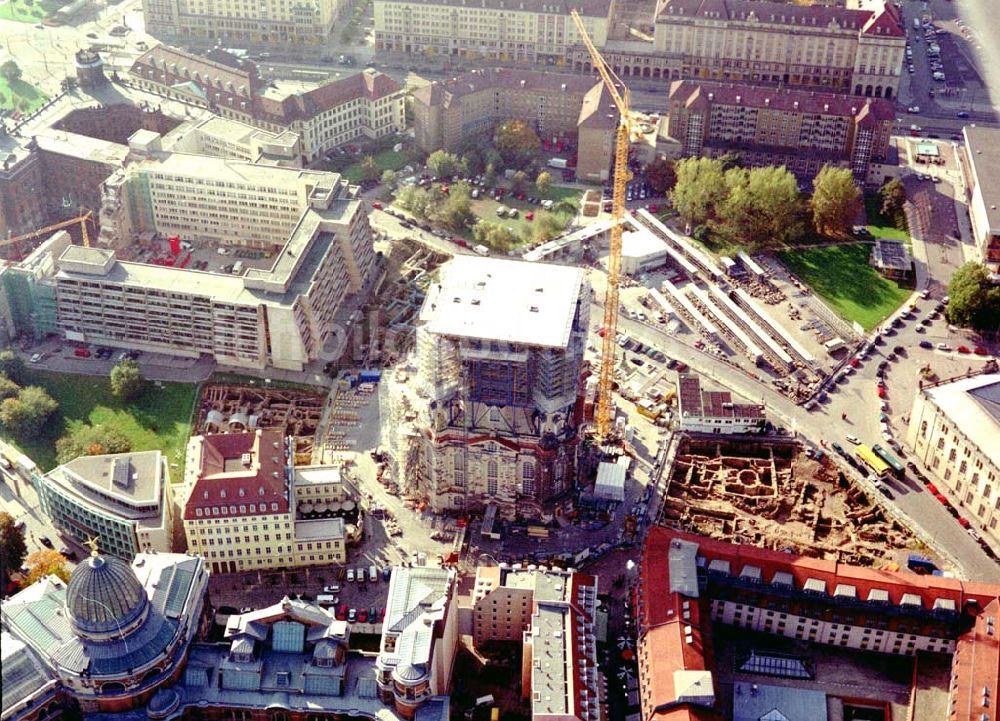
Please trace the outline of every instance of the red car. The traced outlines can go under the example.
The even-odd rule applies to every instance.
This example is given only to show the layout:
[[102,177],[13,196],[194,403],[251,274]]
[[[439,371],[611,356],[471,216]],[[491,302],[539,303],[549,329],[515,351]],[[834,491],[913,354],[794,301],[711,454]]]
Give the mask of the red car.
[[368,618],[368,614],[366,609],[363,608],[358,610],[357,617],[357,622],[362,623],[367,622]]
[[452,238],[453,242],[460,247],[467,247],[467,241],[461,238]]
[[860,366],[860,361],[861,360],[856,357],[855,357],[850,360],[849,365],[854,368],[856,368]]
[[385,609],[384,607],[380,609],[379,614],[379,621],[384,621],[384,620],[386,613],[386,607]]
[[945,496],[939,493],[938,492],[935,496],[935,497],[941,504],[946,506],[950,505],[949,502]]
[[928,492],[929,492],[933,495],[938,495],[938,490],[934,484],[932,483],[928,483],[927,486]]
[[91,352],[86,348],[82,347],[78,347],[74,349],[74,355],[83,358],[87,358],[91,357]]
[[348,607],[346,604],[342,604],[336,609],[335,615],[338,620],[346,620],[348,613]]
[[969,347],[963,345],[959,345],[956,349],[958,353],[965,354],[969,354],[971,351]]
[[879,386],[877,389],[878,396],[881,400],[881,398],[885,398],[886,394],[886,391],[884,386]]
[[531,222],[529,221],[533,221],[534,217],[534,213],[530,211],[525,214],[525,220]]
[[988,355],[988,351],[984,347],[980,346],[977,346],[973,349],[973,353],[980,356],[984,356]]
[[971,526],[970,522],[965,518],[959,515],[958,520],[959,524],[964,528],[970,528]]
[[372,203],[372,208],[379,210],[383,210],[383,206],[381,202],[375,201],[373,202]]
[[649,211],[654,214],[658,212],[658,206],[655,204],[651,204],[649,207]]

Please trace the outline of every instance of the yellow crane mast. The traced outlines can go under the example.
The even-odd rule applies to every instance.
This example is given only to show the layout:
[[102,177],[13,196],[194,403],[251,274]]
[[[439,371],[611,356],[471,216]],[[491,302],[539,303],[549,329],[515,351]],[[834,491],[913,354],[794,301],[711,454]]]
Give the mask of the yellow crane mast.
[[624,217],[626,185],[630,177],[628,166],[628,153],[631,139],[635,131],[630,112],[630,93],[628,88],[607,64],[589,37],[580,15],[575,9],[571,14],[579,33],[608,92],[618,109],[620,117],[616,135],[612,201],[612,222],[609,252],[607,287],[605,298],[601,362],[596,413],[596,431],[601,440],[609,440],[613,434],[614,406],[612,393],[615,359],[621,265],[623,221]]
[[83,244],[86,247],[90,247],[90,239],[87,224],[92,218],[93,213],[91,210],[87,210],[77,217],[64,221],[18,236],[0,240],[0,248],[10,245],[15,245],[16,260],[20,260],[23,258],[20,247],[21,242],[29,241],[47,233],[53,232],[77,224],[81,224]]

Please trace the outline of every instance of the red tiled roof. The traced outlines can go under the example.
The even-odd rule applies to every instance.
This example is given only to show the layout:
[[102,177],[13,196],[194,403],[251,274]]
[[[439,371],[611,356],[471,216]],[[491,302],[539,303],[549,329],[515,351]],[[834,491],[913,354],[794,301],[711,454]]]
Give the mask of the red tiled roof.
[[[802,589],[807,580],[819,581],[832,599],[837,586],[853,586],[858,600],[866,600],[873,589],[885,591],[891,604],[899,604],[905,593],[919,597],[924,609],[932,609],[937,600],[953,600],[958,613],[970,608],[977,616],[974,627],[958,638],[952,668],[952,719],[959,721],[981,721],[983,712],[990,721],[995,721],[1000,678],[1000,585],[870,569],[748,546],[736,545],[662,527],[653,527],[647,537],[641,568],[640,633],[640,674],[644,695],[661,704],[676,698],[672,675],[678,670],[713,669],[710,638],[703,635],[711,626],[706,613],[704,629],[699,628],[707,598],[691,599],[670,590],[670,544],[675,539],[695,543],[706,566],[713,562],[728,562],[732,575],[739,575],[747,565],[759,568],[762,585],[772,583],[776,572],[789,573],[796,588]],[[687,643],[680,631],[684,611],[690,614],[693,643]],[[990,707],[981,706],[985,688]],[[672,716],[656,715],[656,721],[673,720]],[[993,619],[991,634],[989,619]]]
[[759,22],[798,26],[825,27],[834,22],[842,27],[861,31],[874,14],[872,10],[848,9],[844,7],[820,5],[802,6],[770,0],[667,0],[660,5],[657,14],[657,19],[665,17],[702,17],[738,21],[747,20],[752,14]]
[[693,80],[677,80],[670,85],[669,98],[670,102],[682,102],[690,108],[704,108],[711,104],[765,108],[808,114],[854,117],[860,122],[864,118],[891,121],[896,117],[893,102],[884,99],[863,97],[850,95],[733,83],[712,82]]
[[[277,430],[258,430],[240,433],[207,434],[193,439],[200,447],[200,470],[184,509],[184,520],[207,517],[224,517],[288,513],[290,487],[287,475],[287,444],[283,434]],[[235,513],[228,512],[229,507],[235,507]],[[227,512],[213,513],[212,508]],[[240,506],[246,507],[244,512],[240,512]],[[202,515],[198,516],[197,509],[201,509]],[[251,503],[256,510],[249,510]]]
[[995,599],[981,610],[972,629],[958,640],[952,663],[951,708],[950,721],[980,721],[984,718],[993,721],[997,719],[997,707],[1000,691],[1000,600]]

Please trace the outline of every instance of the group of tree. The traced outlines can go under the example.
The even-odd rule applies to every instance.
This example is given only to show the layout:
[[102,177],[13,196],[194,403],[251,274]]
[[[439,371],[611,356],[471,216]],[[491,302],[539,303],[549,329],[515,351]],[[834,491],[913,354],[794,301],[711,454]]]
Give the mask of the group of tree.
[[128,357],[118,362],[112,369],[110,375],[110,383],[112,392],[116,397],[126,401],[134,400],[144,391],[146,383],[136,361]]
[[948,287],[949,302],[945,312],[948,321],[953,324],[988,332],[1000,332],[1000,286],[995,285],[984,267],[977,262],[969,262],[960,267],[951,277]]
[[505,167],[515,169],[527,169],[538,159],[542,144],[536,132],[525,122],[521,120],[508,120],[499,124],[494,132],[493,146],[503,160]]
[[22,585],[28,585],[53,574],[65,581],[69,580],[70,573],[64,556],[58,551],[51,549],[41,549],[28,553],[23,530],[17,527],[15,519],[8,512],[0,512],[0,580],[6,583],[14,572],[18,572],[25,564],[29,569]]
[[694,226],[706,226],[715,233],[752,250],[773,247],[799,239],[805,233],[805,207],[798,190],[796,178],[782,166],[748,169],[737,167],[726,168],[725,160],[718,158],[687,158],[675,165],[676,181],[670,196],[676,209],[687,222]]
[[40,386],[23,386],[18,382],[24,378],[23,364],[13,351],[7,350],[0,353],[0,427],[12,436],[21,440],[28,439],[38,434],[44,427],[46,422],[58,408],[58,403]]
[[471,204],[471,190],[467,183],[457,183],[449,188],[449,193],[445,194],[438,189],[427,189],[415,186],[407,186],[396,195],[396,204],[421,219],[432,221],[454,232],[460,232],[471,225],[475,218]]
[[906,191],[904,186],[900,180],[894,178],[883,185],[879,190],[880,206],[881,214],[893,222],[896,227],[903,227],[903,222],[904,209],[906,198]]
[[[796,177],[783,166],[747,169],[739,166],[733,157],[714,158],[686,158],[667,168],[667,161],[658,161],[653,176],[662,184],[674,183],[669,196],[680,215],[700,233],[710,232],[754,251],[777,247],[800,240],[812,227],[821,234],[838,236],[848,235],[862,207],[862,196],[849,169],[824,166],[813,180],[813,196],[807,203],[799,191]],[[892,202],[897,202],[892,189]]]
[[22,74],[21,68],[19,66],[14,60],[9,60],[0,65],[0,74],[10,85],[16,82],[21,78]]
[[118,453],[126,453],[132,450],[131,440],[119,430],[111,426],[104,424],[91,425],[87,424],[79,424],[74,426],[61,438],[56,441],[56,459],[60,464],[69,462],[77,457]]
[[674,188],[677,178],[674,162],[659,155],[645,167],[644,176],[654,197],[662,197]]

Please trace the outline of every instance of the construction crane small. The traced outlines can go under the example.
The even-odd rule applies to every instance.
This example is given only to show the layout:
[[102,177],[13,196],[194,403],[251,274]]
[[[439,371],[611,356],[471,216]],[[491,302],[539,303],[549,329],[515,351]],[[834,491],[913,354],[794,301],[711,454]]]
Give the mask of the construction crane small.
[[94,212],[81,207],[81,214],[74,218],[44,227],[26,234],[0,240],[0,248],[11,245],[15,245],[15,260],[21,260],[23,256],[20,244],[34,239],[45,234],[78,224],[81,224],[83,243],[84,247],[90,247],[90,239],[87,224],[92,218]]
[[626,184],[630,178],[628,167],[628,153],[631,141],[637,129],[633,123],[630,111],[630,90],[608,65],[589,37],[580,14],[574,9],[571,14],[580,35],[592,59],[593,66],[599,74],[620,115],[615,144],[612,204],[612,221],[602,335],[602,349],[596,415],[596,431],[602,442],[613,440],[615,415],[612,388],[614,373],[617,326],[619,307],[619,293]]

